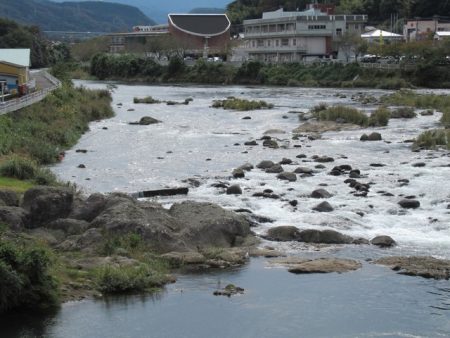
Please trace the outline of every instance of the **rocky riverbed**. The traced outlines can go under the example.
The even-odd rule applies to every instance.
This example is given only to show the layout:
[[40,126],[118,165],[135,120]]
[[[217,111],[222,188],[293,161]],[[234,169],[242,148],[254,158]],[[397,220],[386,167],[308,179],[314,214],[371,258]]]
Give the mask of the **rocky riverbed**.
[[[289,270],[301,282],[301,275],[316,273],[364,274],[381,269],[388,275],[402,274],[445,280],[449,279],[450,253],[450,196],[446,183],[450,176],[450,153],[444,150],[412,152],[411,142],[422,130],[434,127],[440,118],[439,112],[410,119],[392,119],[388,126],[368,129],[337,123],[318,123],[309,119],[307,111],[319,103],[353,105],[369,113],[376,108],[373,100],[363,103],[355,99],[363,95],[377,97],[389,92],[321,89],[220,87],[171,87],[119,85],[113,94],[116,118],[95,123],[73,151],[68,151],[63,162],[51,169],[62,178],[75,182],[90,198],[74,202],[72,211],[64,217],[72,217],[92,203],[107,203],[82,227],[84,231],[64,238],[59,247],[84,250],[84,239],[96,238],[94,229],[121,231],[138,229],[153,247],[176,266],[223,268],[247,263],[250,256],[264,256],[269,268]],[[274,104],[274,109],[245,112],[236,112],[211,108],[212,101],[230,96],[262,100]],[[175,187],[189,187],[188,195],[137,201],[124,194]],[[180,101],[193,98],[189,105],[168,106],[163,104],[137,105],[133,103],[133,96],[150,96],[162,101]],[[146,116],[159,120],[157,124],[133,126],[128,122],[139,121]],[[105,87],[103,83],[84,83],[90,87]],[[245,290],[243,297],[247,296],[248,285],[241,285]],[[122,192],[106,196],[97,193]],[[209,246],[222,249],[210,251]]]

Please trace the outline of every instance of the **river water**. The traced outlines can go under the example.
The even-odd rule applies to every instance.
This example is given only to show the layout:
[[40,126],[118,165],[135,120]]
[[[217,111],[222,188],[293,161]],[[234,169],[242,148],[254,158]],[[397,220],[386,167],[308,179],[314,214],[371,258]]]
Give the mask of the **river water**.
[[[292,140],[292,130],[300,125],[298,115],[289,111],[306,111],[318,103],[354,105],[367,111],[374,110],[372,106],[361,106],[350,98],[361,90],[245,87],[166,86],[118,85],[113,93],[114,119],[94,122],[75,148],[67,152],[64,161],[51,169],[62,179],[74,182],[86,192],[136,192],[167,187],[187,186],[185,180],[195,178],[201,186],[190,188],[189,196],[158,199],[166,206],[186,198],[217,203],[228,209],[249,209],[255,214],[272,219],[272,223],[263,223],[253,230],[262,234],[271,226],[294,225],[299,228],[333,229],[355,237],[371,238],[377,235],[390,235],[400,244],[395,249],[383,250],[367,246],[340,246],[327,248],[317,253],[315,248],[295,243],[269,243],[277,248],[296,255],[335,256],[365,260],[387,255],[425,254],[450,259],[450,159],[448,151],[412,152],[408,142],[423,130],[437,126],[441,113],[408,120],[391,120],[387,127],[325,133],[320,140]],[[450,337],[450,285],[448,281],[436,281],[397,275],[385,268],[365,263],[360,271],[344,274],[296,276],[277,268],[270,268],[264,259],[255,259],[245,267],[232,271],[180,276],[178,282],[154,297],[133,297],[65,304],[55,316],[14,325],[10,334],[38,335],[53,337]],[[311,176],[289,183],[256,169],[241,179],[231,179],[231,170],[247,162],[256,164],[262,160],[292,159],[295,163],[283,166],[286,172],[302,166],[314,169],[313,155],[328,155],[336,160]],[[276,105],[272,110],[237,112],[211,108],[212,100],[230,96],[265,100]],[[361,170],[363,177],[360,182],[372,184],[367,198],[355,197],[344,182],[345,178],[328,175],[332,167],[346,163]],[[335,209],[333,213],[318,213],[311,210],[318,202],[307,195],[322,185],[334,195],[328,200]],[[256,146],[244,146],[244,142],[259,139],[269,129],[280,130],[272,134],[283,147],[275,150]],[[216,287],[230,282],[245,288],[246,294],[229,299],[211,296]],[[148,95],[161,100],[182,101],[193,98],[189,105],[168,106],[164,104],[143,105],[133,104],[133,98]],[[211,184],[231,181],[243,187],[242,196],[229,196]],[[404,211],[396,204],[404,197],[413,195],[422,202],[420,209]],[[283,198],[274,200],[252,197],[253,193],[269,188]],[[137,121],[143,116],[151,116],[163,122],[148,126],[128,125],[129,121]],[[383,142],[359,142],[361,134],[379,131],[383,137]],[[90,88],[105,88],[105,83],[77,82]],[[390,92],[364,89],[365,94],[379,96]],[[294,199],[298,201],[296,209],[287,202]],[[401,184],[400,179],[410,180],[408,185]],[[87,149],[87,153],[79,153],[74,149]],[[425,166],[412,166],[421,161]],[[382,192],[389,192],[393,196],[384,196]],[[373,163],[385,165],[373,167]],[[77,168],[84,163],[85,169]]]

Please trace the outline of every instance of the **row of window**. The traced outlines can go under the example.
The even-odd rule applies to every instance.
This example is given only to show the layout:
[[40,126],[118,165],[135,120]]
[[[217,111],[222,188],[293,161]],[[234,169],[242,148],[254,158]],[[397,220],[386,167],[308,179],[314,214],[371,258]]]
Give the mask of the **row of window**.
[[268,39],[264,39],[252,40],[246,45],[249,47],[254,47],[252,48],[259,47],[280,47],[297,46],[297,39],[293,38],[293,39],[284,38],[282,39],[274,39],[276,40]]
[[326,29],[326,25],[308,25],[308,30],[322,30]]
[[286,24],[274,24],[270,25],[254,26],[246,27],[246,33],[265,33],[284,32],[295,31],[296,27],[296,23],[288,23]]

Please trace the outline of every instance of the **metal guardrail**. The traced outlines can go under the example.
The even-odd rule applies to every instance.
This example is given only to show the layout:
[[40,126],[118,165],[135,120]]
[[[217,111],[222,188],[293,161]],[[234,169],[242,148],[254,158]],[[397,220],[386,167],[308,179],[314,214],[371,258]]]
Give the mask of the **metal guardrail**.
[[42,74],[48,81],[52,83],[52,86],[26,95],[19,98],[8,101],[4,103],[0,103],[0,115],[1,115],[16,111],[41,101],[51,92],[61,86],[61,82],[47,72],[43,70]]
[[402,69],[411,70],[416,68],[416,66],[412,64],[407,64],[391,63],[393,64],[385,63],[365,63],[359,62],[359,66],[363,68],[374,69],[395,70]]

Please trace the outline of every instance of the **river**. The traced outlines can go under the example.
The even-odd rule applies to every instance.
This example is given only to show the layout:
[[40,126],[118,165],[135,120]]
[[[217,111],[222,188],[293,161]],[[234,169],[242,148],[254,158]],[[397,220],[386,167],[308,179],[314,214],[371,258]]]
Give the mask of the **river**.
[[[408,120],[391,120],[387,127],[330,132],[315,140],[292,140],[292,130],[300,125],[298,115],[289,111],[306,111],[318,103],[353,105],[370,112],[374,107],[357,103],[350,98],[362,90],[253,87],[175,86],[119,85],[113,91],[114,118],[93,123],[75,148],[67,152],[64,161],[51,168],[62,179],[74,182],[87,193],[123,191],[130,193],[167,187],[187,186],[186,179],[194,179],[201,185],[191,188],[187,197],[169,197],[158,200],[166,206],[186,198],[213,202],[229,209],[247,209],[274,222],[261,224],[253,230],[262,235],[271,226],[294,225],[300,228],[333,229],[355,237],[371,238],[378,235],[389,235],[397,241],[397,248],[384,250],[368,246],[333,246],[317,252],[316,248],[295,243],[265,243],[294,255],[334,256],[358,259],[364,262],[362,269],[352,273],[298,276],[290,274],[284,269],[270,267],[265,259],[253,259],[249,265],[232,271],[179,276],[178,281],[153,297],[134,297],[94,300],[65,304],[57,314],[43,319],[30,319],[27,326],[22,318],[11,330],[10,335],[57,337],[443,337],[450,336],[450,286],[448,281],[436,281],[398,275],[387,269],[364,261],[387,255],[433,255],[439,258],[450,258],[450,172],[448,151],[412,152],[410,141],[423,130],[436,126],[441,113]],[[262,160],[292,159],[295,163],[283,166],[287,172],[299,166],[314,168],[313,155],[329,155],[336,160],[312,176],[289,183],[259,170],[254,170],[241,179],[231,180],[244,188],[241,196],[226,195],[211,184],[229,181],[233,169],[247,162],[255,165]],[[276,105],[272,110],[237,112],[211,108],[212,100],[231,96],[262,100]],[[367,198],[354,196],[342,177],[327,175],[331,168],[342,163],[361,170],[363,183],[372,183]],[[312,190],[324,185],[333,196],[328,200],[335,209],[334,213],[318,213],[311,210],[317,201],[308,197]],[[216,287],[231,282],[246,289],[246,293],[229,299],[211,296]],[[272,134],[282,146],[277,150],[260,146],[244,146],[244,142],[259,139],[269,129],[280,130]],[[133,98],[148,95],[161,100],[183,101],[187,98],[194,99],[189,105],[133,104]],[[419,209],[402,211],[396,203],[405,196],[416,196],[422,205]],[[143,116],[152,116],[163,123],[147,126],[128,125],[132,121],[137,121]],[[360,142],[360,135],[374,131],[381,132],[383,142]],[[265,199],[251,195],[264,189],[272,189],[282,199]],[[105,88],[106,83],[80,82],[76,84],[94,88]],[[377,97],[390,92],[380,90],[363,90],[365,94]],[[289,204],[290,199],[299,201],[295,208]],[[400,184],[402,179],[410,180],[408,185]],[[421,161],[425,166],[412,166]],[[75,151],[86,148],[87,153]],[[77,168],[84,163],[85,169]]]

